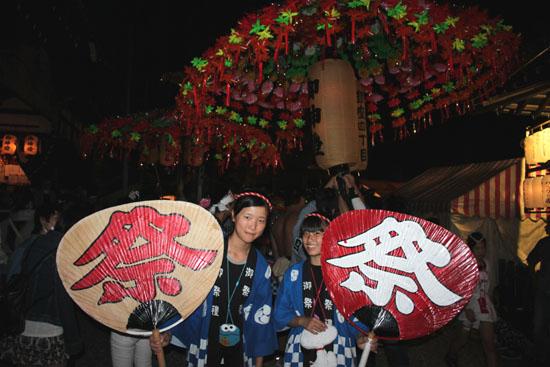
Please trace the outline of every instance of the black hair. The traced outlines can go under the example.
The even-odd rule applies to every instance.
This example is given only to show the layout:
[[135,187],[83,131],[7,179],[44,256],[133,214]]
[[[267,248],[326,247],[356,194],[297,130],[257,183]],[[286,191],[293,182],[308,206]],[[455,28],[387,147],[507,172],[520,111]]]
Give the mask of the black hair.
[[333,188],[321,188],[316,194],[315,201],[316,199],[316,207],[318,211],[329,218],[339,216],[338,199],[339,195],[337,190]]
[[252,195],[244,195],[235,200],[233,208],[234,215],[237,216],[240,211],[245,208],[250,207],[255,207],[262,206],[266,208],[268,216],[270,212],[270,208],[268,202],[262,198],[258,196]]
[[321,218],[317,216],[308,216],[308,217],[304,219],[301,225],[299,233],[299,237],[303,237],[303,235],[307,232],[313,233],[319,231],[323,233],[328,225],[326,221]]
[[484,236],[481,232],[474,232],[470,234],[467,239],[467,244],[471,250],[472,249],[480,242],[484,242],[482,243],[486,244],[486,240]]
[[35,210],[34,219],[34,227],[32,233],[37,234],[41,232],[42,228],[42,224],[40,220],[42,217],[48,221],[55,214],[61,212],[60,207],[57,205],[46,203],[40,206]]

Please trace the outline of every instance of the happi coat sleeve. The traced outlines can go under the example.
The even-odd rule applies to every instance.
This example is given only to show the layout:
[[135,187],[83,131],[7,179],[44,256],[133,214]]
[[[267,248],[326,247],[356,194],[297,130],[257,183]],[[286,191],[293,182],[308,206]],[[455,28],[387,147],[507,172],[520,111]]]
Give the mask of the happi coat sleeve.
[[[278,289],[275,303],[274,320],[275,326],[278,331],[288,329],[288,324],[295,316],[305,316],[303,304],[302,279],[303,267],[305,260],[288,268]],[[334,325],[337,330],[338,334],[333,344],[333,350],[336,355],[338,367],[349,367],[356,366],[358,362],[356,359],[356,337],[360,332],[349,323],[334,306]],[[290,329],[285,350],[284,367],[298,367],[303,365],[303,355],[300,349],[300,338],[304,327],[298,327]],[[369,330],[354,317],[354,322],[358,324],[364,330]]]
[[[255,366],[255,358],[272,354],[277,347],[277,340],[272,318],[271,270],[265,258],[258,252],[253,282],[251,291],[243,307],[243,349],[245,366]],[[188,348],[187,367],[205,366],[206,361],[208,342],[208,336],[213,298],[213,290],[211,290],[204,303],[200,306],[183,322],[169,330],[173,335],[172,344]]]

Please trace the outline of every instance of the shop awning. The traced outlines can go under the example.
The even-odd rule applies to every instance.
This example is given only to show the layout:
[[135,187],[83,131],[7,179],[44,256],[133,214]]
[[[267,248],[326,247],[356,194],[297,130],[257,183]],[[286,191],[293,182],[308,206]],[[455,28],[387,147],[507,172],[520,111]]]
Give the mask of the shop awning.
[[522,169],[522,158],[515,158],[506,160],[442,167],[431,168],[405,184],[390,195],[406,200],[409,210],[416,212],[426,211],[459,213],[469,216],[489,216],[495,218],[501,217],[508,218],[520,216],[519,197]]

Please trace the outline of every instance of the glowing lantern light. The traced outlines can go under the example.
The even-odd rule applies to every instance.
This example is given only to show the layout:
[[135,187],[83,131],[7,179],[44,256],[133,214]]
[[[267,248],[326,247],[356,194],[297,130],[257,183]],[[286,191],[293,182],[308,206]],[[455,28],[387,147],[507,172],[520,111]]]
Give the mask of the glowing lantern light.
[[534,156],[534,138],[532,134],[525,137],[524,143],[525,159],[527,164],[532,165],[532,164],[536,164]]
[[24,154],[29,155],[36,155],[38,152],[38,144],[39,140],[37,136],[31,135],[30,135],[25,137],[24,144]]
[[7,134],[3,136],[2,143],[1,154],[8,154],[12,155],[15,153],[17,146],[17,139],[14,135],[8,134]]
[[324,169],[347,164],[351,166],[356,165],[360,156],[359,149],[357,103],[357,83],[353,69],[349,63],[340,59],[326,59],[315,64],[311,67],[308,76],[311,85],[315,85],[316,93],[311,97],[312,121],[316,162],[319,167]]
[[[536,176],[538,177],[526,178],[524,182],[524,206],[528,208],[539,208],[546,207],[546,196],[543,183],[543,178],[546,176]],[[548,181],[549,186],[550,188],[550,181]]]

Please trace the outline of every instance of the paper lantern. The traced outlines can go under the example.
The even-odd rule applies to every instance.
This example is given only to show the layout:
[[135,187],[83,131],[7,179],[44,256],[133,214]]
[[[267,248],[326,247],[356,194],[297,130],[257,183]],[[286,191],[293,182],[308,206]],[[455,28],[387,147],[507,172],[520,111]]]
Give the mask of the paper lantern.
[[533,186],[532,184],[533,182],[531,178],[526,178],[523,183],[523,187],[524,193],[523,198],[524,196],[524,207],[529,208],[533,208],[534,206],[534,201]]
[[546,206],[545,202],[545,198],[543,194],[543,178],[546,176],[538,176],[536,177],[526,178],[524,182],[524,206],[528,208],[540,208]]
[[547,160],[544,159],[543,146],[543,136],[542,131],[538,131],[533,134],[534,143],[533,141],[533,157],[535,162],[538,163],[543,163]]
[[7,134],[3,136],[1,154],[8,154],[12,155],[15,153],[17,146],[17,139],[14,135],[8,134]]
[[328,169],[335,166],[346,164],[352,166],[358,163],[359,152],[358,125],[359,121],[357,113],[357,83],[353,69],[349,63],[340,59],[326,59],[315,64],[311,67],[308,76],[310,83],[315,86],[314,95],[310,96],[312,111],[319,111],[318,118],[315,118],[317,112],[312,113],[313,136],[316,162],[321,169]]
[[542,203],[542,207],[550,207],[550,176],[548,175],[544,175],[546,176],[542,176],[541,189]]
[[30,135],[25,137],[24,144],[24,154],[27,155],[36,155],[38,152],[38,144],[39,140],[37,136],[31,135]]
[[350,166],[350,171],[362,171],[366,169],[368,160],[367,129],[367,124],[366,120],[367,116],[365,101],[365,95],[363,91],[362,92],[358,86],[357,90],[356,101],[357,104],[356,107],[358,122],[357,122],[358,148],[358,157],[356,163]]
[[524,148],[526,164],[532,165],[536,163],[534,155],[534,146],[535,140],[532,134],[525,137],[524,142]]
[[543,158],[542,163],[544,163],[550,160],[550,128],[546,128],[540,132],[542,136],[542,145],[542,152]]
[[169,136],[165,133],[160,140],[159,155],[159,161],[162,165],[167,166],[172,166],[174,165],[176,160],[176,156],[172,149],[170,149],[170,145],[172,144],[169,140]]

